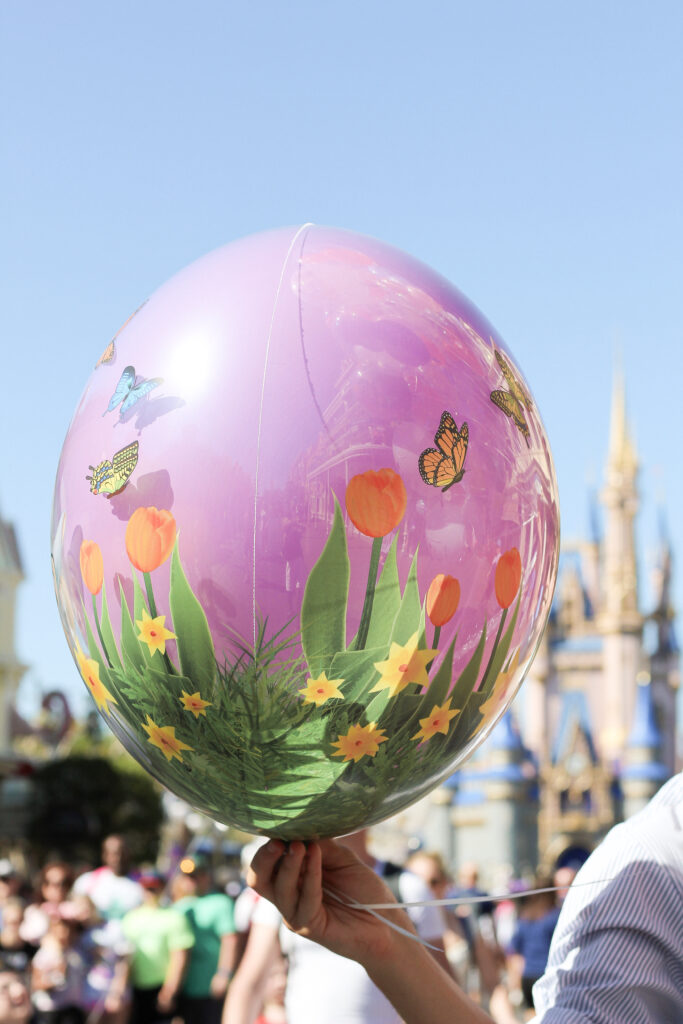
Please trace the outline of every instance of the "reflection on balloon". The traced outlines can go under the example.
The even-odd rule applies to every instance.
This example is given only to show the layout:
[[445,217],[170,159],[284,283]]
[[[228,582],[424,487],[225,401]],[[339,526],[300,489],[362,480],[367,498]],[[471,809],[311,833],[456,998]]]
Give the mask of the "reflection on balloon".
[[547,620],[556,572],[558,540],[557,492],[550,450],[536,404],[517,364],[494,329],[458,291],[422,264],[379,242],[344,231],[307,226],[254,236],[212,252],[171,279],[130,318],[96,363],[67,434],[57,474],[52,528],[55,587],[66,636],[85,684],[107,723],[131,753],[171,790],[217,820],[284,839],[344,834],[394,814],[440,784],[486,736],[521,685]]

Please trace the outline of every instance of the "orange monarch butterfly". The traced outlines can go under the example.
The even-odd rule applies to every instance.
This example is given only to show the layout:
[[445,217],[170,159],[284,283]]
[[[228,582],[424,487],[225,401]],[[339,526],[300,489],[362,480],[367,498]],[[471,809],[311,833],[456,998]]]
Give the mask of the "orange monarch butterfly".
[[524,413],[524,408],[530,409],[532,405],[531,400],[499,351],[495,349],[495,355],[510,390],[495,390],[491,392],[490,398],[507,416],[511,418],[524,437],[529,447],[529,429]]
[[95,365],[95,369],[102,365],[111,363],[115,359],[116,351],[115,342],[119,335],[127,325],[147,303],[148,299],[144,299],[146,300],[129,316],[116,333],[100,357]]
[[95,365],[96,370],[100,365],[107,364],[113,361],[116,353],[115,350],[115,343],[113,339],[103,352]]
[[447,411],[443,411],[434,440],[438,448],[428,448],[421,453],[418,463],[420,474],[426,484],[441,488],[444,493],[454,484],[462,480],[465,471],[464,466],[469,437],[468,423],[463,423],[459,431],[452,415]]

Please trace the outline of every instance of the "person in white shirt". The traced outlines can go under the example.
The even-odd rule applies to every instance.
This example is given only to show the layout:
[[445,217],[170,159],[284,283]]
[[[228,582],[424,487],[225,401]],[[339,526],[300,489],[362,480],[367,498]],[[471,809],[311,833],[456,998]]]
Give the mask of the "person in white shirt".
[[129,865],[129,857],[125,839],[119,835],[110,835],[104,839],[102,847],[102,866],[78,877],[73,888],[74,894],[88,896],[104,920],[120,920],[129,911],[141,905],[144,898],[144,891],[138,883],[127,876]]

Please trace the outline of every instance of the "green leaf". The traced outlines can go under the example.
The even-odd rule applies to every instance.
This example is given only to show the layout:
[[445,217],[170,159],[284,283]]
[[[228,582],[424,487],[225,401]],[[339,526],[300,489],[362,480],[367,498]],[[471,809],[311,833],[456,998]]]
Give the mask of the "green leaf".
[[457,634],[452,641],[446,653],[438,670],[434,676],[424,697],[424,706],[429,705],[429,709],[425,712],[428,714],[435,705],[442,705],[445,701],[452,682],[452,673],[453,657],[455,645],[457,638]]
[[110,686],[111,680],[107,663],[103,657],[97,644],[84,607],[84,614],[86,630],[86,635],[89,657],[97,662],[100,672],[100,678],[105,685]]
[[487,630],[485,623],[477,646],[470,660],[455,683],[451,696],[453,700],[452,706],[464,709],[476,685],[483,657],[486,642]]
[[189,585],[182,568],[178,552],[178,543],[176,539],[171,561],[169,603],[176,640],[180,668],[183,675],[190,678],[194,687],[205,694],[213,693],[213,685],[216,672],[216,663],[213,643],[206,616],[201,605]]
[[375,588],[372,611],[366,644],[367,648],[383,646],[388,647],[392,632],[392,628],[401,604],[401,594],[396,555],[398,534],[396,534],[387,553],[384,564]]
[[359,651],[339,651],[332,659],[328,675],[329,679],[343,679],[344,683],[340,687],[345,703],[357,702],[363,699],[378,679],[378,673],[374,666],[378,662],[385,659],[387,649],[383,646]]
[[345,530],[340,506],[335,496],[334,522],[327,541],[319,558],[312,569],[305,587],[301,611],[301,633],[302,645],[310,676],[315,678],[328,669],[335,654],[346,648],[346,621],[350,568]]
[[114,668],[121,668],[122,664],[110,620],[107,605],[105,584],[103,582],[102,591],[102,610],[101,614],[100,625],[108,656]]
[[[143,591],[138,580],[137,573],[133,573],[134,599],[133,622],[136,624],[143,619],[143,610],[149,615],[150,611]],[[155,657],[159,661],[163,659],[159,652],[152,652],[144,641],[138,636],[139,643],[143,659],[147,665],[156,667]]]
[[395,620],[391,638],[394,643],[405,644],[415,632],[419,632],[422,620],[422,605],[420,599],[417,578],[417,552],[416,550],[410,569],[400,606]]
[[121,651],[125,667],[129,666],[142,672],[146,663],[141,647],[140,641],[137,635],[130,615],[122,585],[120,583],[121,609]]
[[487,695],[492,691],[505,662],[516,624],[519,610],[519,597],[518,599],[512,619],[501,640],[496,651],[493,655],[485,689],[486,689]]

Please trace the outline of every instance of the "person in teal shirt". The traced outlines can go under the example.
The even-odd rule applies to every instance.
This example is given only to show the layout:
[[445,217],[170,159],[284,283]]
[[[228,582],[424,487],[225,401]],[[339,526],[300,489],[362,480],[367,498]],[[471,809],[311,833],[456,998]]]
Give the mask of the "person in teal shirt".
[[234,921],[233,902],[226,894],[210,891],[210,873],[205,862],[189,859],[188,870],[177,876],[173,884],[174,910],[183,914],[192,929],[194,941],[187,970],[184,977],[180,1008],[186,1024],[220,1024],[222,1008],[228,985],[234,971],[237,949],[237,939]]

